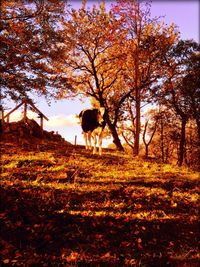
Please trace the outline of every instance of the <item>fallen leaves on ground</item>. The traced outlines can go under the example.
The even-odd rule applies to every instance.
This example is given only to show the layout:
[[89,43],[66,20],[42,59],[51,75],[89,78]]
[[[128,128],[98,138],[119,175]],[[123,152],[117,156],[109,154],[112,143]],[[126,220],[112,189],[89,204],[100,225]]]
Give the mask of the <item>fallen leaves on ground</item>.
[[47,148],[43,152],[29,151],[5,150],[2,159],[2,165],[0,225],[1,232],[0,249],[1,262],[6,266],[194,266],[198,266],[198,175],[183,169],[171,168],[171,172],[164,165],[136,160],[127,155],[119,155],[106,151],[103,158],[74,147]]

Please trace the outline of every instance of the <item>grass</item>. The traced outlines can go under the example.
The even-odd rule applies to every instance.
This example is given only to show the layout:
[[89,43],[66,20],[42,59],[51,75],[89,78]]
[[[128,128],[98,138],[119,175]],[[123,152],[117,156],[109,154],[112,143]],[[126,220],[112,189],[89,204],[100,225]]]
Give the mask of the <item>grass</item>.
[[0,253],[2,264],[12,266],[198,266],[199,255],[198,250],[198,182],[199,174],[185,168],[146,161],[140,158],[133,158],[129,155],[108,152],[104,152],[103,156],[92,155],[79,148],[58,146],[55,150],[48,145],[44,152],[36,151],[23,151],[18,148],[9,150],[5,149],[1,159],[2,165],[1,194],[1,209],[0,213],[1,229]]

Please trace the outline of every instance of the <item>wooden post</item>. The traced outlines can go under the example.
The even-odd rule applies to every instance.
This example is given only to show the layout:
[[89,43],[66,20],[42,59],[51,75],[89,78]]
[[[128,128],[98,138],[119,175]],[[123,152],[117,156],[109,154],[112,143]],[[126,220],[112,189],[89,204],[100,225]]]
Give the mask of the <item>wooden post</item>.
[[4,124],[4,112],[3,107],[4,106],[0,105],[0,134],[4,133],[3,132]]
[[24,122],[28,121],[27,120],[27,99],[24,99],[23,103],[24,101]]
[[7,117],[7,121],[9,124],[9,116],[16,110],[25,103],[24,102],[23,100],[22,103],[21,103],[18,105],[4,116],[4,122]]
[[35,112],[38,112],[39,117],[40,115],[41,114],[44,118],[45,119],[48,121],[48,119],[38,108],[37,109],[33,103],[30,103],[30,104]]
[[39,113],[38,116],[40,118],[40,122],[41,132],[43,135],[43,121],[44,117],[43,114]]
[[42,133],[43,135],[43,115],[40,120],[41,127]]
[[40,121],[41,128],[43,129],[43,116],[41,116]]
[[75,147],[77,144],[77,135],[75,135]]
[[50,120],[38,109],[37,109],[33,103],[29,103],[27,98],[25,98],[22,102],[13,109],[8,113],[4,116],[3,115],[4,120],[4,122],[6,118],[8,123],[9,123],[9,118],[10,114],[11,114],[21,106],[24,105],[24,109],[23,120],[26,124],[27,120],[27,106],[30,105],[37,114],[38,112],[38,118],[40,118],[41,133],[43,134],[43,119]]

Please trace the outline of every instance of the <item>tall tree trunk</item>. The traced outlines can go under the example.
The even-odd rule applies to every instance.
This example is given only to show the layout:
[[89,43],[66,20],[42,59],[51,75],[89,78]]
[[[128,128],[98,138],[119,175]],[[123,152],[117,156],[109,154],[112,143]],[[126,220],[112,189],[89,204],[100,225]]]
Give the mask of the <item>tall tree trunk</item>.
[[[140,123],[141,117],[141,94],[140,90],[139,73],[139,64],[138,47],[136,47],[135,56],[135,92],[136,110],[136,126],[135,133],[136,133],[135,137],[134,154],[137,155],[139,154],[140,139],[140,135],[141,121]],[[139,40],[138,38],[138,42],[139,44]],[[137,26],[137,23],[136,24]]]
[[157,120],[154,126],[153,132],[152,133],[150,137],[148,143],[145,138],[147,130],[148,125],[148,121],[146,121],[143,134],[143,142],[145,146],[145,158],[148,159],[149,147],[149,146],[151,143],[153,139],[154,135],[156,131],[157,125]]
[[149,149],[149,144],[145,144],[145,158],[148,159],[148,156],[149,152],[147,151],[149,151],[148,147]]
[[137,155],[139,154],[140,146],[140,141],[141,121],[141,82],[140,63],[140,58],[139,56],[141,52],[140,49],[140,43],[142,36],[142,27],[141,18],[140,1],[136,0],[134,0],[135,12],[134,21],[135,25],[135,29],[134,29],[136,37],[136,41],[135,58],[135,91],[136,111],[136,130],[135,143],[134,154]]
[[161,118],[161,122],[160,126],[161,126],[160,138],[161,148],[161,152],[162,162],[165,162],[165,158],[164,143],[164,129],[163,118]]
[[[124,151],[124,149],[119,138],[116,127],[117,119],[115,123],[112,123],[112,122],[107,111],[105,113],[105,120],[108,126],[110,131],[113,138],[113,142],[115,145],[118,151]],[[105,107],[105,104],[102,98],[99,100],[98,100],[100,104],[101,107]]]
[[198,145],[200,148],[200,119],[196,117],[197,133],[198,133]]
[[139,153],[140,139],[140,131],[141,125],[140,127],[141,123],[140,120],[141,112],[140,101],[141,103],[140,94],[140,90],[136,85],[136,123],[135,136],[134,153],[136,155],[140,154]]
[[124,149],[119,138],[115,125],[114,126],[108,117],[107,118],[106,120],[111,133],[113,138],[113,142],[116,146],[117,150],[122,151],[124,151]]
[[179,149],[178,162],[178,166],[182,166],[184,158],[185,152],[185,144],[186,140],[185,131],[186,127],[187,119],[182,117],[181,126],[181,135]]
[[198,119],[196,119],[197,128],[198,132],[198,144],[197,142],[198,146],[197,150],[198,149],[197,155],[198,157],[198,168],[200,172],[200,120]]

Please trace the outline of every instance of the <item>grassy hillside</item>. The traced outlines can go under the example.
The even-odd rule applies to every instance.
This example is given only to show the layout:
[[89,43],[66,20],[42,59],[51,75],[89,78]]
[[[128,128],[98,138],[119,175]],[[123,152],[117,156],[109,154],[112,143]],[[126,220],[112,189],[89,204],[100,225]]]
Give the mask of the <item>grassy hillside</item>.
[[12,144],[7,143],[1,145],[2,152],[1,193],[1,207],[0,216],[1,222],[0,253],[2,265],[9,266],[163,266],[198,266],[198,174],[185,169],[143,160],[139,158],[133,158],[129,155],[112,152],[104,152],[103,156],[92,155],[81,148],[50,142],[46,145],[41,145],[37,150],[24,150]]

